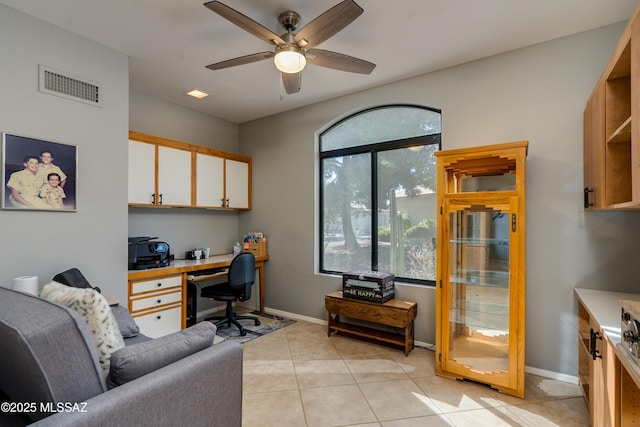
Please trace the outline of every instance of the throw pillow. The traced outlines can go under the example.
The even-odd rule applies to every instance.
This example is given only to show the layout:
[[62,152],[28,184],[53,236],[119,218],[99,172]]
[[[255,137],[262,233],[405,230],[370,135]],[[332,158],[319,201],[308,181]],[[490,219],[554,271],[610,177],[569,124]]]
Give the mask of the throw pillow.
[[181,359],[211,346],[216,333],[216,326],[208,321],[204,321],[181,331],[141,343],[127,346],[113,353],[111,359],[110,371],[106,381],[108,389],[119,386],[177,361]]
[[123,338],[129,338],[134,337],[138,335],[140,331],[138,326],[135,321],[132,317],[129,311],[126,307],[119,305],[111,306],[111,310],[114,315],[116,321]]
[[92,338],[103,374],[106,378],[109,371],[111,354],[124,346],[124,342],[117,323],[106,298],[93,289],[83,288],[73,288],[54,281],[44,286],[41,293],[42,298],[65,306],[77,312],[83,319],[87,325]]

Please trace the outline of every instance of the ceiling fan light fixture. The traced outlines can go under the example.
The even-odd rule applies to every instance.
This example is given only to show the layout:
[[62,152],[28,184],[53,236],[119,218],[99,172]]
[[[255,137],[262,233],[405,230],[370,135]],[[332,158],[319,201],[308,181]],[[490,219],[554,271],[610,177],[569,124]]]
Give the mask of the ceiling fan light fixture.
[[306,64],[306,58],[297,47],[293,46],[289,47],[284,47],[278,49],[274,57],[274,64],[278,70],[284,73],[298,73],[303,70]]

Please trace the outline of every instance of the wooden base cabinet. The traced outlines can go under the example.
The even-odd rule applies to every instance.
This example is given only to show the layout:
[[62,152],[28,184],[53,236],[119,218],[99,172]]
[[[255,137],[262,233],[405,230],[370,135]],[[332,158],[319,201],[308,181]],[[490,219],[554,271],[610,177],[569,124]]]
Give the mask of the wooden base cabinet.
[[627,329],[626,322],[621,319],[621,300],[640,301],[640,294],[575,288],[575,292],[578,298],[578,378],[590,416],[590,424],[595,427],[636,427],[640,425],[640,360],[629,352],[629,344],[620,332]]
[[436,152],[437,162],[437,202],[439,207],[437,248],[436,329],[436,374],[444,376],[482,382],[504,393],[524,398],[525,314],[525,166],[528,142],[519,142]]
[[579,302],[579,337],[578,342],[579,380],[588,409],[591,422],[593,426],[620,426],[619,410],[620,394],[620,365],[613,348],[604,334],[600,325],[592,318],[584,305]]
[[185,285],[183,274],[164,276],[136,281],[129,281],[129,296],[128,305],[132,316],[140,328],[141,333],[150,337],[155,338],[179,331],[185,327],[186,320],[184,314],[185,302],[183,289]]

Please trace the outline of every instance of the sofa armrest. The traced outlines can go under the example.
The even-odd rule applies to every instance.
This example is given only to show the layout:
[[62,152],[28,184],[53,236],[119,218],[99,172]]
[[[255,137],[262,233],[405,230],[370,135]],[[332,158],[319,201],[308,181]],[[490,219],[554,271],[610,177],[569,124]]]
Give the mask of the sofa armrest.
[[74,427],[79,425],[88,426],[96,426],[133,425],[137,427],[167,425],[241,427],[242,419],[242,346],[236,342],[224,341],[187,357],[158,370],[87,400],[86,405],[80,404],[78,411],[60,412],[41,420],[32,426]]

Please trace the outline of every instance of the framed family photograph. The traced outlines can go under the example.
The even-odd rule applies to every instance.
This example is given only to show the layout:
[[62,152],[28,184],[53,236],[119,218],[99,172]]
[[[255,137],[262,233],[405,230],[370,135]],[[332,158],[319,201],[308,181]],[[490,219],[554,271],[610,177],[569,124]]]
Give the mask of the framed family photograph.
[[6,133],[2,133],[2,175],[4,180],[2,188],[2,209],[19,210],[35,210],[73,212],[77,211],[77,146],[48,141]]

